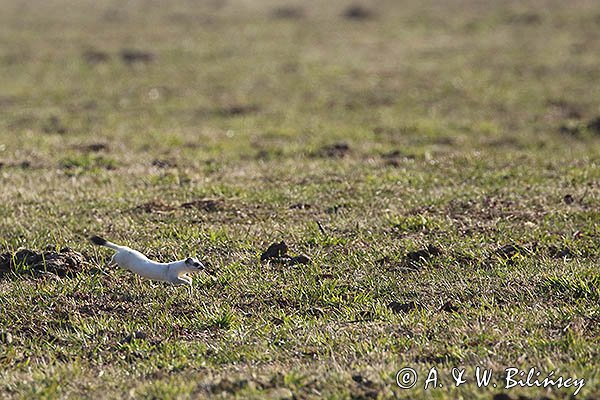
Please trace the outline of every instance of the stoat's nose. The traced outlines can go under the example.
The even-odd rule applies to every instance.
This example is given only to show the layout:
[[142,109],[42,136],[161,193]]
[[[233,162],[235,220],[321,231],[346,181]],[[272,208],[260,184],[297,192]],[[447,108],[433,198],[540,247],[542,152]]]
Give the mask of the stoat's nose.
[[194,267],[195,267],[199,270],[203,270],[205,267],[203,263],[201,262],[196,262],[194,263]]

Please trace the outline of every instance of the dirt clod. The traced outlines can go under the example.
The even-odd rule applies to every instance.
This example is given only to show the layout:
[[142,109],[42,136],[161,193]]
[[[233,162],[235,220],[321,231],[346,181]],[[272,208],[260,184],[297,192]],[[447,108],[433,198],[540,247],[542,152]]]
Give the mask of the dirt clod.
[[265,261],[274,259],[281,258],[287,255],[288,248],[284,241],[279,242],[281,243],[274,243],[269,246],[266,251],[263,252],[261,256],[261,261]]
[[442,254],[441,249],[434,245],[429,244],[426,248],[420,250],[407,253],[404,259],[404,264],[406,268],[413,269],[419,269],[421,264],[428,262],[429,260]]
[[392,301],[387,305],[388,309],[395,313],[407,313],[413,310],[417,307],[416,303],[413,301],[402,303],[396,301]]
[[261,255],[261,261],[267,261],[278,264],[282,264],[291,266],[294,265],[301,264],[305,265],[310,263],[311,259],[305,255],[302,254],[294,256],[287,254],[288,248],[284,241],[279,242],[271,244]]
[[570,194],[568,194],[563,197],[563,199],[564,203],[568,205],[572,204],[574,201],[574,199],[572,195]]
[[87,263],[85,257],[81,254],[65,247],[59,252],[48,250],[38,252],[28,249],[22,249],[13,254],[9,253],[0,254],[0,277],[10,272],[19,273],[32,273],[37,274],[52,273],[60,277],[69,276],[73,276],[80,272]]

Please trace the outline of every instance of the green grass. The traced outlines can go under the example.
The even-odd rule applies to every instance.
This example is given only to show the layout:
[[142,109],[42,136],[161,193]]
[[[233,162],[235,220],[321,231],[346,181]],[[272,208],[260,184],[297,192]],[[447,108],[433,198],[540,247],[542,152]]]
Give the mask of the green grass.
[[[372,18],[353,21],[342,16],[349,2],[207,1],[69,2],[58,0],[30,3],[5,0],[0,13],[0,253],[70,246],[89,261],[74,278],[32,273],[26,265],[0,278],[0,397],[5,398],[489,398],[503,391],[514,398],[568,398],[575,389],[479,388],[471,381],[455,389],[449,379],[453,367],[491,368],[499,373],[509,366],[586,379],[581,398],[600,397],[600,285],[598,269],[600,242],[600,135],[590,123],[600,115],[600,42],[597,38],[600,5],[587,1],[499,2],[381,1],[364,3]],[[211,273],[196,277],[194,291],[141,280],[109,264],[111,252],[91,245],[86,239],[96,233],[162,260],[196,256],[210,264]],[[260,262],[260,254],[271,242],[285,240],[292,255],[305,254],[313,260],[309,265],[283,266]],[[395,383],[397,370],[413,366],[421,377],[415,389],[401,390]],[[127,64],[120,56],[127,48],[151,53],[152,61]],[[424,378],[435,365],[445,387],[423,391]],[[413,260],[411,253],[435,245],[442,253]],[[276,18],[274,9],[296,6],[295,18]],[[181,206],[201,199],[214,199],[216,206]],[[395,313],[390,303],[415,305]],[[103,53],[98,62],[90,62],[90,52]]]

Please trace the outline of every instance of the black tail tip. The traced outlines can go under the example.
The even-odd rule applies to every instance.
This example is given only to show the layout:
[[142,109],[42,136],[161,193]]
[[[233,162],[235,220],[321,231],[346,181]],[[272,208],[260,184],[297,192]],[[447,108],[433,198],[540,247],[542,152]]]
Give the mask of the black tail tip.
[[92,243],[102,246],[106,244],[108,242],[103,238],[95,235],[89,238],[89,239]]

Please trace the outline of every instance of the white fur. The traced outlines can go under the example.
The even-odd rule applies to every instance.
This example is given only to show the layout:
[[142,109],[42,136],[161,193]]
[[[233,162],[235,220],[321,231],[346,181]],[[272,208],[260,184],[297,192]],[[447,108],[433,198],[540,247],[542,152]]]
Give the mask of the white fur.
[[[108,241],[103,246],[108,247],[116,251],[112,258],[112,262],[116,263],[121,267],[151,280],[169,282],[178,285],[192,285],[192,278],[190,275],[194,273],[199,273],[204,266],[198,260],[191,258],[176,261],[168,263],[162,263],[150,260],[144,254],[125,246],[121,246]],[[199,264],[194,267],[194,263]],[[188,260],[192,261],[191,265]]]

